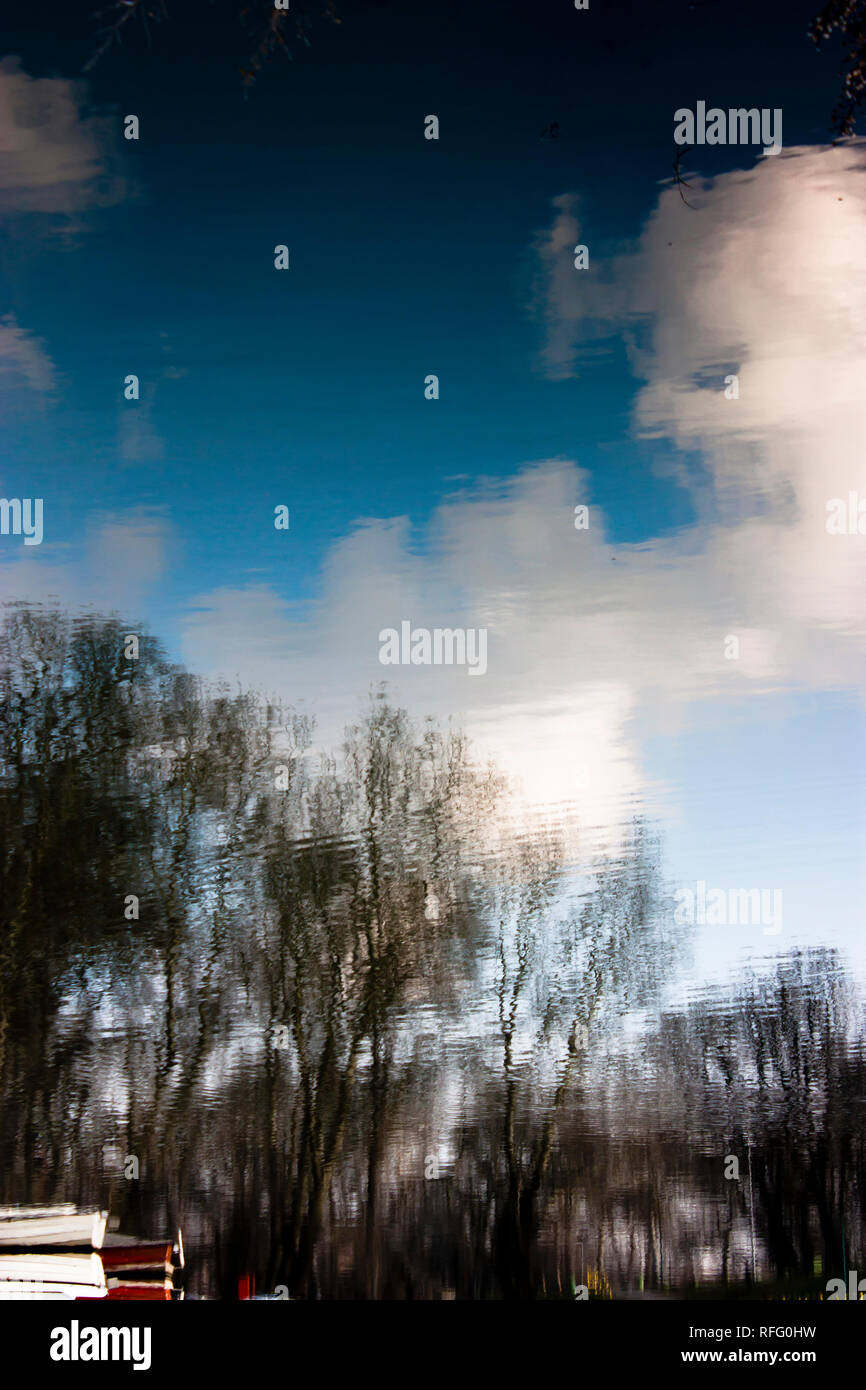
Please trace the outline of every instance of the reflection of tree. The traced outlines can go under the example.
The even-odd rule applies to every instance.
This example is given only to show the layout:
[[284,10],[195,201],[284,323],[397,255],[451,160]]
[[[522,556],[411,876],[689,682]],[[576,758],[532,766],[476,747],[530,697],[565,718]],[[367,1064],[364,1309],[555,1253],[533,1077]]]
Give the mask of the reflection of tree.
[[[751,1160],[755,1227],[777,1278],[811,1274],[818,1256],[834,1270],[843,1268],[843,1231],[848,1227],[848,1255],[861,1226],[856,1194],[864,1189],[863,1061],[861,1049],[852,1045],[853,999],[846,979],[833,952],[819,952],[791,956],[780,964],[771,979],[746,978],[734,998],[693,1005],[688,1014],[667,1019],[660,1040],[665,1055],[673,1056],[689,1109],[715,1131],[717,1151],[739,1154],[743,1170]],[[751,1197],[745,1180],[731,1189],[745,1218]]]
[[124,886],[137,877],[130,864],[137,858],[128,760],[149,683],[163,673],[154,644],[143,638],[138,663],[123,660],[123,631],[117,624],[85,621],[72,628],[58,615],[13,608],[0,636],[0,747],[2,754],[0,809],[3,849],[0,866],[0,1039],[29,1032],[35,1045],[70,973],[83,970],[91,953],[107,943],[117,931]]
[[[538,839],[521,843],[517,874],[519,888],[506,893],[500,910],[498,1003],[505,1089],[503,1135],[505,1183],[496,1204],[494,1259],[502,1292],[527,1298],[533,1291],[532,1255],[538,1233],[540,1195],[552,1155],[557,1122],[571,1093],[575,1073],[588,1050],[591,1028],[630,991],[644,995],[652,986],[645,963],[658,960],[665,944],[659,930],[652,849],[639,826],[621,861],[606,866],[580,909],[558,923],[555,900],[559,866],[552,846],[540,857]],[[553,1075],[547,1099],[539,1105],[534,1095],[529,1123],[524,1117],[522,1147],[515,1136],[520,1084],[539,1086],[540,1076],[532,1074],[532,1060],[552,1055]],[[520,1068],[515,1063],[515,1042],[521,1005],[532,986],[536,1005],[528,1008],[521,1048],[531,1056]]]
[[[418,741],[405,715],[378,699],[363,723],[351,731],[344,752],[344,777],[332,769],[318,777],[307,798],[309,818],[306,836],[299,840],[296,825],[281,823],[268,850],[267,891],[276,913],[269,941],[270,976],[280,990],[272,1004],[274,1024],[285,1023],[291,1034],[290,1062],[297,1077],[289,1159],[274,1208],[277,1225],[272,1253],[272,1279],[301,1294],[312,1290],[312,1259],[326,1202],[348,1124],[362,1088],[367,1104],[366,1215],[368,1257],[372,1260],[385,1115],[394,1087],[392,1014],[425,979],[434,983],[451,935],[459,926],[459,909],[449,902],[444,873],[453,881],[460,855],[456,835],[462,801],[471,792],[480,800],[486,788],[470,774],[463,740],[428,730]],[[433,922],[423,911],[430,882],[437,882],[444,907]],[[358,1072],[363,1065],[365,1083],[359,1089]]]
[[[340,23],[335,0],[294,0],[283,8],[277,8],[273,0],[231,0],[220,7],[240,21],[250,36],[250,54],[240,73],[246,85],[253,85],[260,71],[273,57],[282,55],[291,59],[298,43],[310,46],[309,35],[317,18],[324,17],[336,24]],[[85,65],[85,72],[94,67],[112,47],[139,28],[150,45],[152,27],[183,10],[183,5],[169,0],[114,0],[99,15],[101,23],[95,49]],[[192,17],[197,22],[201,21],[200,6],[196,4]]]
[[[295,1296],[569,1296],[573,1288],[658,1290],[714,1279],[737,1288],[753,1275],[805,1280],[819,1258],[834,1273],[862,1258],[863,1060],[843,973],[831,953],[788,957],[772,975],[651,1020],[683,945],[658,898],[657,846],[639,824],[591,877],[577,880],[558,834],[512,822],[503,784],[474,766],[465,738],[429,723],[418,726],[377,695],[336,758],[314,757],[312,724],[248,695],[209,689],[165,661],[152,639],[141,636],[139,660],[126,661],[120,624],[16,607],[0,633],[0,1199],[104,1201],[109,1184],[117,1215],[157,1227],[183,1217],[200,1290],[231,1292],[241,1271],[255,1270],[265,1288],[285,1283]],[[132,1187],[105,1171],[101,1146],[111,1138],[141,1158],[142,1182]],[[753,1190],[720,1177],[725,1153],[751,1158]],[[641,1047],[624,1048],[623,1015],[644,1016]],[[140,898],[138,919],[123,916],[128,893]]]
[[810,26],[810,37],[816,45],[822,44],[835,33],[839,33],[843,46],[842,66],[844,74],[842,95],[832,115],[833,129],[838,136],[851,136],[854,132],[854,123],[866,93],[866,0],[828,0]]

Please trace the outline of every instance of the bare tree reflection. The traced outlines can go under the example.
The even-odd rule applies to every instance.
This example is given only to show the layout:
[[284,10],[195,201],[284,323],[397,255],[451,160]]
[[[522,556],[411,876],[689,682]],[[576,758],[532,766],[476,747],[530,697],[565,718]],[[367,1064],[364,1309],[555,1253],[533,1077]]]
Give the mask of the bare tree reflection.
[[[297,1297],[570,1297],[584,1283],[593,1297],[694,1291],[810,1293],[863,1258],[864,1079],[861,1007],[841,961],[830,951],[780,957],[770,972],[671,1012],[663,994],[687,945],[661,890],[661,846],[638,821],[603,861],[577,865],[561,831],[513,820],[507,787],[454,730],[412,721],[379,691],[334,757],[316,750],[313,723],[247,693],[208,688],[170,663],[145,633],[132,660],[118,620],[13,606],[0,633],[0,1199],[110,1201],[130,1226],[185,1225],[193,1293],[233,1295],[242,1274]],[[127,1182],[107,1153],[136,1154],[141,1178]],[[740,1178],[725,1178],[726,1155],[738,1158]]]

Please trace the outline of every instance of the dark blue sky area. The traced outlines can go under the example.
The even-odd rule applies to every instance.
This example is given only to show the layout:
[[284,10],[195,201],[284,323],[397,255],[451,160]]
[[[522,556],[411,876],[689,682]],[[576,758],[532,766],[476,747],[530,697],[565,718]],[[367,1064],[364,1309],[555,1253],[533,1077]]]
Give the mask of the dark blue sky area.
[[[687,493],[653,471],[666,449],[629,433],[635,382],[621,340],[595,345],[568,380],[547,379],[539,358],[543,326],[531,308],[537,271],[533,239],[553,221],[552,199],[567,192],[579,198],[583,237],[599,260],[637,236],[672,169],[674,109],[696,102],[783,108],[785,145],[824,141],[838,86],[837,53],[817,55],[805,34],[815,4],[633,3],[594,0],[588,13],[558,3],[339,4],[340,26],[318,19],[292,63],[276,56],[245,94],[238,71],[254,44],[230,6],[168,2],[169,18],[145,31],[133,25],[89,74],[88,111],[107,118],[112,175],[125,180],[126,196],[89,209],[71,237],[21,218],[5,242],[5,308],[49,349],[61,387],[49,414],[12,413],[11,455],[28,474],[27,493],[53,497],[52,517],[71,541],[82,526],[81,492],[93,508],[166,508],[184,541],[173,581],[179,596],[258,566],[289,597],[309,593],[327,545],[362,516],[409,515],[419,531],[444,494],[481,478],[507,478],[531,460],[568,456],[592,472],[590,500],[606,508],[612,540],[635,541],[676,528],[692,515]],[[90,6],[47,4],[7,22],[4,43],[32,77],[76,77],[95,44]],[[134,446],[119,451],[122,377],[133,370],[142,376],[142,419]],[[754,162],[756,150],[703,150],[700,168],[707,174]],[[292,508],[292,557],[262,522],[280,501]],[[140,116],[141,141],[121,140],[121,116]],[[290,245],[291,271],[274,272],[273,246]],[[426,373],[440,377],[441,400],[423,399]],[[440,141],[423,139],[423,117],[440,117]],[[557,139],[542,134],[556,120]]]

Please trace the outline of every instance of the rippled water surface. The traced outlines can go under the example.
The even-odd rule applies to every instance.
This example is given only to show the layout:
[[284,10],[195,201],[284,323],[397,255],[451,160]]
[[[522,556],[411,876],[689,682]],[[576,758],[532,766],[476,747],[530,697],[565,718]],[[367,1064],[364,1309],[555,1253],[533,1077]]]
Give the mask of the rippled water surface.
[[[107,1203],[126,1229],[185,1228],[189,1293],[230,1296],[243,1276],[298,1297],[569,1297],[583,1284],[595,1295],[787,1288],[813,1292],[862,1238],[864,1069],[861,982],[841,946],[787,940],[759,919],[735,928],[689,922],[690,897],[670,882],[664,827],[647,814],[590,834],[584,850],[579,817],[519,807],[505,779],[475,762],[464,736],[413,720],[376,695],[331,764],[312,753],[307,723],[245,696],[210,694],[147,648],[132,673],[116,664],[117,627],[22,609],[7,622],[4,641],[2,1085],[2,1201]],[[694,946],[706,934],[742,938],[726,979],[694,985]]]
[[[0,415],[0,1203],[107,1207],[122,1232],[157,1239],[184,1229],[187,1295],[231,1299],[248,1288],[298,1299],[815,1297],[865,1262],[864,818],[866,621],[866,142],[829,139],[839,55],[816,55],[801,2],[747,7],[734,25],[717,5],[553,4],[325,4],[180,6],[145,36],[141,3],[123,5],[123,38],[90,63],[91,12],[52,1],[15,21],[0,61]],[[778,153],[747,144],[673,146],[674,112],[704,99],[783,112]],[[14,527],[16,500],[40,500],[40,535]],[[294,21],[286,64],[273,34]]]

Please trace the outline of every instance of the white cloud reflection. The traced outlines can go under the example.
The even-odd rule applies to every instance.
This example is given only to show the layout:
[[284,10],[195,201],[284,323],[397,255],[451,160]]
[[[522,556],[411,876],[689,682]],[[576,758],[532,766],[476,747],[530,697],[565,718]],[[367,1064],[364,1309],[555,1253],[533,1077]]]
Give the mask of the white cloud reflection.
[[[553,227],[537,240],[545,281],[546,361],[553,375],[568,375],[587,339],[624,332],[637,379],[634,429],[699,453],[713,486],[695,494],[699,519],[676,534],[611,548],[601,510],[593,507],[589,531],[574,531],[571,512],[587,491],[578,465],[560,460],[534,464],[513,480],[450,498],[436,511],[423,553],[413,550],[406,518],[365,524],[331,548],[318,600],[302,609],[286,605],[270,588],[226,588],[201,596],[186,623],[184,656],[193,667],[254,680],[318,712],[326,737],[356,713],[359,692],[386,676],[397,696],[418,712],[461,713],[475,738],[523,781],[529,798],[547,804],[579,800],[590,822],[607,823],[653,796],[643,780],[635,716],[670,731],[683,725],[691,702],[766,695],[792,687],[851,691],[860,683],[864,651],[866,538],[829,536],[825,530],[826,499],[857,489],[866,498],[866,273],[862,253],[866,223],[866,150],[860,142],[832,150],[791,150],[748,173],[723,174],[694,192],[695,213],[666,189],[632,251],[590,275],[572,270],[570,251],[577,232],[572,201],[557,198]],[[377,632],[406,618],[420,626],[488,627],[488,674],[473,681],[460,669],[381,667]],[[739,374],[740,400],[725,400],[724,376]],[[725,659],[726,635],[740,637],[740,660]]]
[[[854,489],[866,498],[866,277],[861,250],[866,230],[866,148],[857,141],[834,150],[791,151],[693,189],[694,213],[668,188],[630,252],[586,274],[571,267],[572,204],[556,199],[552,231],[537,238],[542,272],[551,271],[553,246],[563,261],[544,281],[548,365],[558,374],[571,372],[587,340],[622,333],[630,343],[636,385],[634,431],[669,439],[675,476],[693,492],[697,519],[677,532],[614,547],[603,510],[593,506],[589,531],[574,530],[572,509],[592,493],[577,462],[561,459],[538,461],[498,484],[469,485],[440,504],[419,549],[407,517],[363,522],[331,547],[311,602],[289,604],[273,586],[232,583],[198,595],[182,615],[182,655],[192,670],[256,686],[316,714],[323,743],[336,742],[372,686],[387,678],[394,696],[416,713],[461,717],[479,748],[522,781],[528,799],[547,807],[578,805],[583,821],[605,831],[638,810],[666,807],[671,788],[649,784],[644,738],[686,730],[697,710],[715,710],[722,726],[736,700],[765,700],[790,689],[848,693],[861,689],[864,655],[866,537],[827,535],[826,500]],[[90,544],[80,560],[47,530],[44,546],[6,553],[0,576],[6,595],[145,610],[150,590],[165,578],[171,529],[166,518],[132,513],[92,519]],[[418,626],[488,628],[488,670],[471,680],[464,668],[382,667],[377,634],[406,619]],[[724,376],[734,370],[740,378],[739,400],[724,399]],[[739,660],[724,658],[727,635],[740,638]],[[684,459],[699,459],[699,487]],[[639,505],[639,490],[622,499],[624,508]]]
[[112,122],[108,118],[84,114],[85,84],[61,78],[32,78],[22,69],[19,57],[9,56],[0,60],[0,197],[4,216],[25,213],[58,214],[69,217],[93,206],[115,201],[125,189],[109,170],[107,154],[112,142]]

